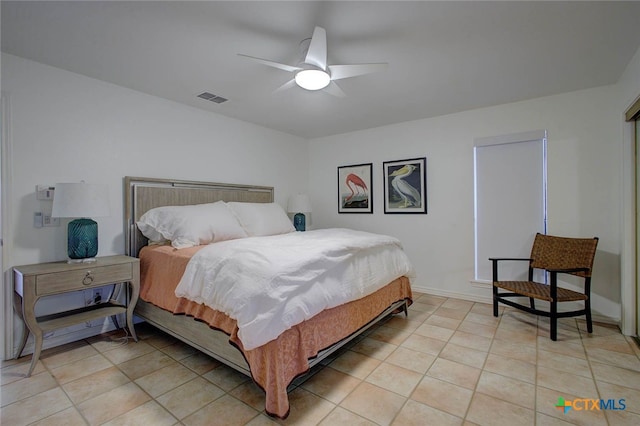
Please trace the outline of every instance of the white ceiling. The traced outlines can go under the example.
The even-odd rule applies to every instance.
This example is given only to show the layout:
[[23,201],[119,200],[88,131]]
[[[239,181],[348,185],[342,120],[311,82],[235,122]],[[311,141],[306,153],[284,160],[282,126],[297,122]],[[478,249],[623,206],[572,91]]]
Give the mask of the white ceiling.
[[[19,2],[1,1],[1,33],[2,51],[136,90],[306,138],[313,138],[615,83],[640,45],[640,2],[485,2],[311,1],[155,2]],[[388,71],[338,81],[347,98],[337,98],[322,92],[307,92],[297,87],[274,95],[273,90],[292,78],[291,74],[236,56],[240,53],[295,65],[300,59],[299,42],[311,35],[316,24],[327,30],[329,64],[389,62]],[[204,90],[229,99],[228,103],[216,104],[195,97]]]

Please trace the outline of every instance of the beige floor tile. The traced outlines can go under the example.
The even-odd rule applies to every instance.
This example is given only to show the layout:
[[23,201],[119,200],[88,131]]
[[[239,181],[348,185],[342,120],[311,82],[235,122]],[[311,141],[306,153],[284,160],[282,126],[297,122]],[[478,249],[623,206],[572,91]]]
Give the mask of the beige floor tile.
[[27,378],[25,378],[2,386],[0,393],[0,408],[20,400],[33,396],[42,392],[50,390],[58,386],[57,382],[47,370]]
[[536,397],[535,385],[522,381],[490,372],[483,371],[476,387],[476,392],[480,392],[487,395],[534,410],[535,408],[535,395]]
[[459,319],[455,319],[441,316],[434,314],[429,317],[429,318],[425,320],[425,324],[427,324],[444,328],[452,330],[456,330],[460,325],[463,321]]
[[393,420],[404,404],[407,399],[399,395],[378,387],[369,383],[363,382],[349,395],[343,401],[340,406],[372,421],[380,425],[389,425]]
[[470,389],[474,389],[478,380],[482,370],[462,364],[441,358],[437,358],[427,373],[428,376]]
[[473,395],[473,391],[456,385],[433,378],[425,376],[411,396],[412,401],[413,400],[461,418],[464,417],[470,402]]
[[72,406],[72,403],[62,390],[58,387],[19,401],[4,407],[0,411],[0,424],[6,425],[17,426],[26,425],[43,419]]
[[453,336],[448,341],[455,344],[473,349],[479,350],[487,352],[491,345],[492,339],[485,337],[462,331],[456,331]]
[[423,374],[427,371],[435,360],[437,356],[416,351],[402,347],[398,347],[385,361],[386,362]]
[[115,349],[121,348],[123,346],[135,343],[129,335],[122,330],[117,330],[91,337],[86,340],[93,348],[102,353]]
[[601,363],[614,365],[620,367],[640,372],[640,359],[634,354],[629,354],[598,348],[587,348],[587,355],[590,361],[596,361]]
[[470,405],[467,420],[482,425],[502,426],[500,425],[510,426],[517,425],[522,426],[535,424],[535,411],[480,393],[476,393],[473,398]]
[[514,359],[527,362],[535,365],[537,357],[536,347],[529,345],[523,345],[502,340],[494,340],[489,351],[490,353],[502,356],[502,357]]
[[86,422],[75,407],[69,407],[69,408],[47,417],[41,420],[31,424],[31,426],[85,426]]
[[482,368],[488,355],[487,352],[464,347],[449,342],[440,353],[440,358],[441,358],[456,362],[477,368]]
[[596,362],[592,362],[591,365],[594,376],[596,380],[616,384],[638,390],[640,390],[640,373],[635,371],[606,364]]
[[196,374],[192,371],[184,366],[176,362],[135,380],[135,383],[154,398],[167,392],[172,389],[185,383],[195,378]]
[[[492,304],[476,302],[472,307],[470,310],[470,313],[479,314],[486,316],[494,317],[493,316],[493,306]],[[499,305],[499,314],[500,314],[504,307]]]
[[336,405],[316,395],[301,388],[297,388],[289,393],[290,411],[289,415],[284,423],[288,425],[296,425],[317,424],[331,412],[336,406]]
[[302,384],[301,387],[335,404],[339,403],[354,389],[361,383],[361,380],[330,367],[326,367],[317,374]]
[[350,348],[351,350],[379,360],[385,360],[397,347],[397,345],[390,344],[370,337],[366,337],[354,345]]
[[410,336],[403,342],[401,346],[406,348],[425,353],[433,355],[438,355],[441,350],[443,349],[447,342],[440,340],[419,335],[414,333]]
[[152,398],[133,383],[129,383],[85,401],[77,406],[83,416],[87,419],[90,424],[101,424],[111,420],[145,403]]
[[364,379],[382,362],[380,361],[362,354],[351,351],[347,351],[330,364],[331,367],[337,370],[350,375],[359,379]]
[[103,426],[120,426],[139,425],[170,426],[178,423],[176,419],[160,405],[154,401],[150,401],[133,409],[117,417],[110,421],[103,424]]
[[538,350],[543,350],[549,352],[557,353],[580,359],[586,359],[586,352],[582,342],[563,342],[553,341],[548,338],[548,336],[538,336],[537,345]]
[[576,395],[582,398],[593,398],[597,397],[597,390],[593,378],[580,376],[554,369],[538,366],[537,371],[537,385],[547,388]]
[[536,426],[569,426],[575,423],[568,422],[555,417],[550,416],[536,411]]
[[399,331],[393,328],[384,326],[379,326],[381,327],[374,328],[368,336],[369,338],[381,341],[387,343],[395,345],[400,345],[406,338],[410,336],[410,332]]
[[113,364],[100,354],[96,354],[96,355],[81,359],[71,364],[66,364],[50,370],[52,374],[60,384],[67,383],[89,375],[97,373],[113,366]]
[[450,298],[443,302],[441,306],[444,308],[454,309],[463,312],[469,312],[475,303],[474,302],[458,299]]
[[47,368],[52,369],[68,364],[72,364],[89,357],[97,355],[99,353],[92,346],[81,342],[75,342],[70,348],[71,349],[60,352],[52,352],[51,355],[43,353],[40,359]]
[[227,392],[244,383],[250,380],[247,376],[232,369],[226,365],[222,365],[201,376],[208,380]]
[[437,315],[450,318],[455,319],[463,320],[467,314],[468,311],[461,311],[457,309],[449,308],[443,306],[445,305],[441,305],[435,312],[434,310],[434,314]]
[[536,378],[536,365],[531,363],[490,353],[487,358],[486,362],[484,366],[484,370],[530,383],[535,384]]
[[615,411],[613,410],[608,410],[604,413],[608,420],[609,425],[624,426],[636,426],[640,424],[640,415],[626,410]]
[[225,392],[214,384],[200,377],[198,377],[158,397],[157,401],[173,415],[180,420],[195,412],[211,402],[223,396]]
[[463,424],[463,420],[460,418],[413,400],[409,400],[402,409],[392,424],[399,426],[423,426],[426,424],[431,424],[441,426],[454,426]]
[[155,351],[142,356],[122,363],[118,365],[118,368],[132,380],[142,377],[175,362],[174,360],[165,354],[159,351]]
[[486,314],[481,310],[472,308],[472,309],[466,316],[463,322],[466,322],[485,326],[490,327],[497,328],[500,321],[500,317],[493,317],[491,313]]
[[184,365],[193,371],[197,374],[201,375],[206,373],[221,365],[221,363],[213,358],[201,352],[196,352],[196,353],[180,360],[180,363]]
[[[415,293],[408,317],[396,315],[375,326],[295,382],[290,393],[291,411],[286,421],[269,417],[264,411],[265,392],[245,376],[144,323],[136,325],[140,343],[127,342],[122,329],[44,351],[32,377],[26,378],[31,356],[1,362],[0,417],[1,424],[76,425],[89,424],[213,424],[236,424],[249,426],[338,424],[363,425],[462,424],[468,426],[491,424],[581,425],[638,425],[640,413],[640,349],[633,340],[622,335],[616,326],[594,324],[594,334],[587,334],[584,319],[567,318],[559,321],[559,341],[548,339],[549,320],[500,305],[500,318],[493,317],[491,305]],[[560,397],[573,402],[577,397],[625,403],[625,410],[559,410],[556,406]]]
[[587,350],[598,348],[632,355],[634,352],[633,348],[628,341],[620,336],[593,336],[588,335],[583,338],[582,343]]
[[466,319],[458,326],[457,330],[476,335],[489,338],[493,338],[496,332],[497,328],[493,325],[485,325]]
[[413,391],[422,378],[422,374],[387,363],[381,363],[366,379],[366,381],[384,389],[397,393],[403,396],[408,397]]
[[319,425],[322,426],[348,425],[351,426],[375,426],[376,424],[364,418],[344,409],[340,407],[336,407],[327,417],[325,417]]
[[187,426],[211,426],[214,418],[216,426],[226,426],[243,425],[259,415],[257,411],[245,404],[229,395],[225,395],[202,408],[193,414],[184,419],[182,423]]
[[[30,367],[31,355],[23,357],[17,362],[3,368],[0,373],[1,375],[0,383],[4,386],[10,383],[24,379]],[[31,376],[41,373],[46,370],[41,360],[38,360]]]
[[129,378],[114,366],[98,372],[67,383],[62,386],[63,388],[74,404],[78,404],[101,394],[130,382]]
[[196,353],[197,351],[196,349],[182,342],[176,342],[170,345],[162,347],[160,350],[171,357],[176,360],[181,360]]
[[587,360],[544,350],[538,350],[537,366],[554,369],[573,374],[579,375],[585,377],[592,377],[590,367]]
[[135,342],[120,346],[107,351],[102,352],[105,357],[115,364],[119,364],[149,353],[155,351],[154,347],[142,341],[138,342]]
[[454,333],[454,330],[447,328],[445,328],[430,324],[427,320],[424,324],[417,328],[414,333],[419,335],[444,341],[448,341]]

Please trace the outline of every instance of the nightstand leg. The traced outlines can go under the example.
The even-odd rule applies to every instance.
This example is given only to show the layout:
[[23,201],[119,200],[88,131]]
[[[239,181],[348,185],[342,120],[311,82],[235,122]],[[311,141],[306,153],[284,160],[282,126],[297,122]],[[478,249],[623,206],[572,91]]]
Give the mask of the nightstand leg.
[[133,320],[133,314],[135,306],[135,303],[131,303],[132,300],[137,302],[139,295],[139,276],[133,278],[137,280],[134,285],[133,281],[130,286],[131,290],[131,296],[127,302],[127,326],[134,340],[137,342],[138,340],[134,327]]
[[24,318],[22,306],[22,299],[19,294],[14,292],[14,296],[13,301],[14,311],[19,314],[19,315],[22,320],[22,339],[18,350],[16,354],[15,359],[19,358],[26,345],[27,340],[29,335],[29,330],[24,321]]
[[33,332],[34,338],[34,351],[32,355],[32,359],[29,370],[26,377],[30,377],[38,361],[40,356],[43,343],[43,335],[41,331]]

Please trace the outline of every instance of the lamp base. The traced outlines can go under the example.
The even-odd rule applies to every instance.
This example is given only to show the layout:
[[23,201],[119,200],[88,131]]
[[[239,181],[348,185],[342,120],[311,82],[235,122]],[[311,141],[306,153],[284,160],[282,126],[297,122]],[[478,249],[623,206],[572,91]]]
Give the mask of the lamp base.
[[296,230],[297,231],[305,231],[306,225],[305,223],[306,221],[305,215],[302,213],[298,213],[294,215],[294,219],[293,223]]
[[94,257],[90,257],[92,258],[76,259],[69,259],[68,258],[67,263],[70,264],[91,263],[96,262],[97,259]]
[[90,219],[83,218],[71,221],[68,225],[68,248],[67,246],[68,257],[72,260],[82,262],[86,259],[96,257],[98,250],[98,227],[96,222]]

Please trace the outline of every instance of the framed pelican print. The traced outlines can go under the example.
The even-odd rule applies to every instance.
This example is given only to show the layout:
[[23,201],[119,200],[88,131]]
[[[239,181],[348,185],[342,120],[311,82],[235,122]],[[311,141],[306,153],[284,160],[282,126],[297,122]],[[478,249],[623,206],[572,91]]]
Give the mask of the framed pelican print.
[[342,166],[338,167],[338,177],[339,213],[373,213],[372,192],[372,163],[365,164]]
[[383,162],[384,192],[384,213],[406,213],[427,214],[426,167],[426,157],[403,160]]

